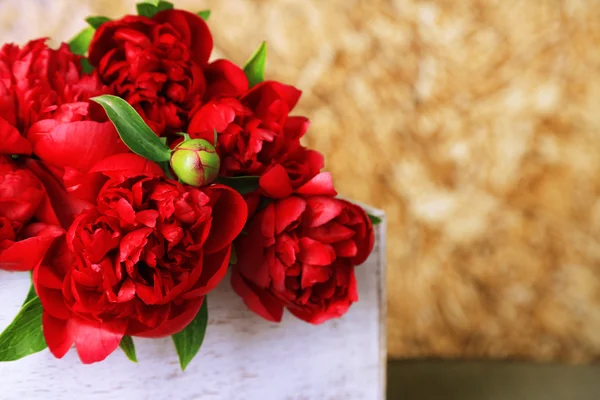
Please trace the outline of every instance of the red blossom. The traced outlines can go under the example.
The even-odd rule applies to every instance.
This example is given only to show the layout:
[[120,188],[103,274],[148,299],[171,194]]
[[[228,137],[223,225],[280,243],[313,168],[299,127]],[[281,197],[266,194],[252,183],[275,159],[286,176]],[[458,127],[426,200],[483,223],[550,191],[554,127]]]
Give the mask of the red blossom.
[[233,240],[243,228],[247,213],[245,203],[239,194],[228,187],[216,185],[201,189],[187,187],[161,176],[160,170],[144,167],[146,174],[138,175],[112,167],[123,161],[113,160],[94,167],[112,176],[99,193],[97,204],[76,217],[62,245],[34,271],[34,282],[44,308],[44,333],[49,347],[55,356],[62,357],[74,343],[83,362],[88,363],[102,360],[117,348],[123,335],[150,337],[168,336],[180,331],[194,318],[201,306],[205,295],[223,278],[227,269]]
[[364,262],[372,250],[374,238],[371,221],[361,208],[346,201],[324,196],[290,197],[272,202],[250,219],[245,234],[236,239],[237,264],[232,275],[232,285],[237,294],[241,296],[249,309],[270,321],[280,322],[284,307],[299,318],[315,324],[342,316],[358,298],[354,267]]
[[221,175],[226,176],[251,175],[261,175],[271,166],[282,162],[300,147],[300,139],[308,128],[308,121],[305,117],[288,116],[300,98],[301,92],[292,86],[270,81],[266,81],[254,87],[240,98],[224,98],[211,101],[201,107],[193,116],[189,124],[188,132],[192,138],[201,138],[209,141],[213,141],[214,131],[218,131],[218,150],[221,157]]
[[31,154],[33,147],[26,138],[31,126],[38,121],[49,118],[66,119],[69,115],[80,113],[80,110],[74,111],[68,104],[86,102],[91,97],[102,93],[106,90],[95,75],[84,75],[81,70],[80,61],[81,57],[70,52],[68,45],[64,44],[56,50],[48,48],[43,38],[30,42],[21,48],[15,45],[9,44],[0,49],[0,154]]
[[139,16],[129,16],[102,24],[96,33],[89,50],[89,60],[97,69],[103,82],[110,87],[113,93],[127,100],[140,114],[154,131],[159,135],[175,133],[186,129],[189,113],[202,104],[203,99],[227,96],[236,96],[247,90],[248,82],[242,70],[228,61],[220,60],[207,64],[213,45],[212,36],[205,22],[195,14],[180,10],[165,10],[150,18]]

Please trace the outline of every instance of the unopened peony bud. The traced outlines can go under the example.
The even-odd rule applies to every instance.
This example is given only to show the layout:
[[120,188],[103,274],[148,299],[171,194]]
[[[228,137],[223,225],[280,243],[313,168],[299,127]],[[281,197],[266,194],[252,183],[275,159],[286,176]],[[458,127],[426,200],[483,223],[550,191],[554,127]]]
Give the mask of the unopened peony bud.
[[206,140],[202,139],[189,139],[178,145],[173,151],[170,162],[172,168],[180,180],[189,185],[198,187],[210,184],[217,178],[220,167],[220,159],[214,146]]

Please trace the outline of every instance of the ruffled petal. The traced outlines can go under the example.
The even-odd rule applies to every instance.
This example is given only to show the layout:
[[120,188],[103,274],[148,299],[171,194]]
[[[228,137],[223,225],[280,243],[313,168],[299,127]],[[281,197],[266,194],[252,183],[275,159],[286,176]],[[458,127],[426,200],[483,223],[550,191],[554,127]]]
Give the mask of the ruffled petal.
[[213,46],[213,39],[210,31],[204,20],[195,14],[182,10],[166,10],[156,14],[153,18],[154,21],[161,23],[168,23],[182,35],[182,41],[187,44],[190,49],[193,60],[200,66],[206,65],[209,59]]

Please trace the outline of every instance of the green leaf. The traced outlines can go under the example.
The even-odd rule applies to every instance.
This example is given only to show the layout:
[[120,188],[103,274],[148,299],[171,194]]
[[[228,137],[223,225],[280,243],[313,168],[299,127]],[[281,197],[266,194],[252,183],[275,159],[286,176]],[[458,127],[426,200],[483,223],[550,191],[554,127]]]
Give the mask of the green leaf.
[[82,58],[80,61],[82,68],[83,72],[87,74],[89,74],[93,72],[94,68],[89,62],[87,58]]
[[11,324],[0,335],[0,361],[13,361],[44,350],[47,346],[43,335],[42,324],[42,306],[39,297],[36,296],[25,303]]
[[381,218],[371,214],[367,214],[373,225],[377,225],[383,222]]
[[111,19],[107,17],[103,16],[91,16],[85,19],[85,20],[89,25],[95,29],[98,29],[103,23],[111,21]]
[[254,191],[259,188],[259,176],[242,176],[240,177],[221,177],[217,178],[217,183],[223,184],[232,188],[241,194],[246,194]]
[[164,1],[160,1],[157,7],[157,12],[158,12],[174,8],[174,5],[172,3]]
[[138,3],[136,6],[138,15],[146,17],[151,18],[156,14],[156,11],[157,7],[152,4],[146,3]]
[[75,54],[80,55],[85,55],[91,42],[95,32],[95,29],[92,27],[87,27],[74,37],[69,43],[70,50]]
[[214,134],[213,145],[216,149],[218,142],[218,133],[216,129],[214,129]]
[[254,86],[259,83],[264,81],[265,69],[266,65],[267,47],[266,42],[262,42],[260,46],[246,63],[244,67],[244,72],[249,82],[250,87]]
[[122,99],[118,97],[110,95],[103,95],[90,99],[101,105],[116,128],[123,142],[135,153],[141,156],[156,162],[164,162],[169,160],[171,151],[169,147],[162,143],[160,139],[150,128],[132,106]]
[[156,14],[161,11],[168,10],[166,9],[171,9],[174,7],[172,3],[164,1],[155,1],[151,2],[138,3],[136,6],[138,15],[147,17],[152,18]]
[[206,331],[208,319],[207,299],[205,296],[201,309],[191,323],[179,333],[172,335],[172,338],[179,358],[182,371],[187,367],[199,350],[203,342]]
[[137,359],[135,346],[131,336],[125,335],[122,339],[120,343],[120,346],[123,351],[127,357],[127,358],[133,362],[137,363]]
[[211,10],[202,10],[204,11],[199,11],[197,14],[199,17],[206,21],[208,20],[211,14]]

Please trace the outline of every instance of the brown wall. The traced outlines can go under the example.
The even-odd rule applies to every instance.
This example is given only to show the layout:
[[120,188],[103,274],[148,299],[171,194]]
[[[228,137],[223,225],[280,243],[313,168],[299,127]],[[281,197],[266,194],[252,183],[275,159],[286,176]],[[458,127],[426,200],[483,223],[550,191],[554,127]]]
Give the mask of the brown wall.
[[[305,91],[298,111],[313,119],[306,143],[325,153],[340,193],[386,210],[389,218],[389,345],[391,356],[512,357],[542,360],[590,361],[600,354],[600,200],[600,48],[600,2],[569,0],[438,1],[388,0],[271,0],[179,1],[174,4],[191,10],[212,8],[211,24],[219,54],[242,64],[263,38],[269,42],[268,77],[295,84]],[[79,19],[88,14],[116,16],[133,9],[133,0],[54,0],[52,11],[34,7],[47,1],[1,0],[0,37],[21,40],[34,35],[51,35],[64,40],[83,26]]]

